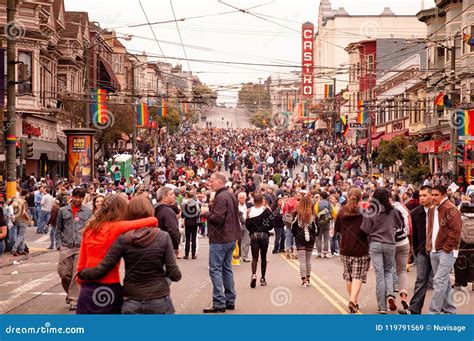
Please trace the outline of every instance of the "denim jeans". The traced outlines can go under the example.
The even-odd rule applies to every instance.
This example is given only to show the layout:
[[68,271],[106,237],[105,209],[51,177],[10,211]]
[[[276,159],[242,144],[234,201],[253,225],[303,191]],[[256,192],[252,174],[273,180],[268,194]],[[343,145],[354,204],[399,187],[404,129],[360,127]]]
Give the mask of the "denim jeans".
[[333,254],[337,252],[339,252],[340,248],[339,245],[341,236],[339,232],[334,231],[334,234],[330,241],[330,245],[331,253]]
[[3,253],[5,248],[5,244],[4,240],[0,240],[0,257]]
[[415,285],[414,294],[410,302],[410,311],[415,314],[421,314],[424,303],[426,292],[430,278],[431,269],[431,265],[430,256],[424,253],[418,253],[415,258],[416,272],[416,280]]
[[52,226],[49,234],[50,236],[50,247],[54,249],[55,247],[55,238],[56,228],[53,224]]
[[244,227],[244,228],[242,232],[242,238],[240,244],[240,249],[239,247],[241,257],[243,260],[247,260],[249,259],[250,241],[249,231]]
[[41,233],[46,231],[46,225],[49,219],[50,213],[51,213],[50,211],[40,210],[39,214],[38,221],[37,231]]
[[319,255],[321,255],[323,251],[328,254],[329,248],[329,239],[330,225],[325,225],[327,226],[323,226],[319,227],[320,231],[317,237],[317,248]]
[[9,243],[10,245],[14,245],[16,241],[17,237],[17,229],[16,225],[13,225],[13,226],[9,228],[9,237],[8,235]]
[[16,223],[17,231],[17,235],[15,243],[12,249],[12,251],[19,252],[23,252],[25,248],[25,245],[24,240],[25,240],[27,224],[25,223]]
[[125,300],[123,303],[121,313],[124,314],[174,314],[175,310],[171,299],[169,295],[164,297],[156,299],[146,300],[141,301],[133,300]]
[[430,314],[437,314],[442,313],[455,314],[457,310],[452,301],[452,292],[450,280],[450,274],[455,262],[455,258],[452,251],[450,254],[443,251],[431,252],[430,256],[431,264],[434,272],[433,287],[434,288],[431,302],[429,310]]
[[231,263],[232,259],[232,255],[235,248],[235,242],[231,242],[227,243],[211,243],[209,247],[209,272],[213,287],[213,308],[224,308],[228,305],[235,305],[236,295],[232,267]]
[[389,296],[394,297],[393,288],[393,269],[395,261],[395,252],[396,246],[393,244],[388,244],[377,242],[370,242],[370,254],[374,267],[376,279],[376,293],[378,309],[382,311],[387,311],[387,299]]
[[273,252],[280,252],[278,251],[285,249],[281,247],[284,246],[284,242],[285,238],[284,233],[285,233],[284,228],[281,227],[273,229],[275,230],[275,236]]
[[285,227],[285,242],[286,250],[288,251],[293,249],[294,245],[294,238],[292,233],[291,228]]
[[32,220],[33,221],[35,226],[37,226],[37,217],[38,219],[37,215],[37,211],[35,206],[31,207],[29,207],[29,210],[30,216]]

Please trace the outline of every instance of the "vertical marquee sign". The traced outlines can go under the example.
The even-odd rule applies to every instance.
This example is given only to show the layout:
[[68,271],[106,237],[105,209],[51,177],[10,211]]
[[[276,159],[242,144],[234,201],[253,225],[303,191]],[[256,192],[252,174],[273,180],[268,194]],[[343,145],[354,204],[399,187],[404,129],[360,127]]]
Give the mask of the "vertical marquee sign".
[[314,26],[311,22],[307,22],[302,25],[302,84],[301,88],[302,93],[302,97],[306,99],[312,98],[314,89],[314,81],[313,77],[314,63],[313,46],[314,48]]

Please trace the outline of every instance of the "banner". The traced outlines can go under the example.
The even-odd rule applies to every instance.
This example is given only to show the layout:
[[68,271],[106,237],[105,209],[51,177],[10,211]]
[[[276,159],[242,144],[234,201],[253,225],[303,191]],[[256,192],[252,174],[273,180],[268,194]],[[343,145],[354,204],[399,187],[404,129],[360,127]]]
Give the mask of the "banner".
[[137,128],[148,128],[149,124],[149,117],[148,108],[146,103],[140,103],[136,106],[137,116],[137,125],[136,123]]
[[81,135],[68,135],[67,140],[68,173],[68,180],[75,181],[81,184],[87,184],[92,181],[92,170],[93,154],[92,135]]
[[332,98],[333,96],[333,85],[331,84],[326,84],[325,86],[324,93],[324,97],[325,99]]
[[158,116],[163,117],[167,117],[167,104],[165,99],[161,99],[161,102],[159,103],[158,110]]
[[462,143],[462,141],[474,139],[474,110],[464,110],[455,112],[457,116],[454,121],[457,123],[457,132],[459,141]]
[[94,126],[103,126],[108,124],[108,120],[106,100],[107,94],[106,90],[98,88],[92,92],[92,101],[91,106],[92,122]]
[[362,101],[359,101],[358,106],[358,112],[357,119],[357,123],[364,124],[367,122],[368,115],[368,111],[366,102]]

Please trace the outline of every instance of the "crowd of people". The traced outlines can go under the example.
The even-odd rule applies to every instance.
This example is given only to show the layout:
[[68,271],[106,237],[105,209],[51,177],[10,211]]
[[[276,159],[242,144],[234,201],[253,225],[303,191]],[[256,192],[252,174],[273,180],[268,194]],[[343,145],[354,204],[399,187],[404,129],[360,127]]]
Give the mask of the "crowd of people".
[[[209,244],[209,274],[213,287],[213,304],[203,313],[220,313],[235,309],[237,296],[232,269],[233,260],[250,263],[250,288],[267,285],[268,251],[299,261],[300,287],[310,287],[313,258],[327,259],[340,257],[349,299],[348,312],[360,312],[359,295],[372,266],[375,273],[377,307],[380,314],[398,310],[402,314],[421,314],[427,290],[433,289],[429,313],[457,313],[452,298],[450,275],[460,251],[474,246],[461,240],[462,221],[459,205],[471,199],[447,189],[448,179],[442,175],[430,175],[420,184],[396,183],[393,179],[369,177],[364,147],[351,146],[342,138],[334,138],[319,132],[279,130],[193,130],[167,140],[147,155],[146,175],[135,170],[129,178],[123,177],[117,167],[108,173],[106,165],[99,165],[97,177],[89,185],[63,179],[37,178],[33,175],[18,182],[18,196],[4,203],[0,218],[0,255],[5,248],[15,256],[28,254],[25,238],[27,226],[36,226],[36,233],[50,235],[50,249],[59,250],[58,271],[70,308],[79,314],[106,313],[140,314],[145,313],[171,314],[175,312],[169,284],[182,278],[177,259],[194,260],[198,258],[198,237],[207,237]],[[114,299],[106,305],[96,303],[98,290],[107,290]],[[413,296],[407,274],[410,265],[415,265],[417,274]],[[121,286],[119,262],[123,257],[126,275]],[[461,280],[455,285],[466,285],[467,279],[457,276]]]

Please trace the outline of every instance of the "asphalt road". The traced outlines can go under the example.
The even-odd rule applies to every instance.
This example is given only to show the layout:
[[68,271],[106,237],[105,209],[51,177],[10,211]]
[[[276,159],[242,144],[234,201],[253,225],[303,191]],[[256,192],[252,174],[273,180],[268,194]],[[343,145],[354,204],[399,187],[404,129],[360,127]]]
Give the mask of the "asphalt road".
[[[313,259],[312,287],[300,288],[298,261],[285,259],[281,254],[272,254],[269,250],[268,257],[267,278],[268,286],[253,289],[249,287],[251,272],[250,263],[244,263],[234,267],[234,272],[237,295],[236,310],[228,313],[233,314],[347,314],[347,295],[342,275],[342,265],[339,257],[328,259]],[[70,314],[56,270],[58,251],[50,251],[17,263],[0,268],[0,314]],[[208,275],[208,247],[207,238],[199,238],[198,260],[177,260],[184,277],[180,282],[171,284],[171,296],[178,314],[201,314],[203,308],[211,306],[212,285]],[[359,302],[362,314],[374,314],[377,310],[375,295],[375,279],[373,269],[369,273],[368,283],[362,289]],[[474,314],[474,291],[469,287],[456,292],[459,313]],[[46,251],[49,242],[44,236],[34,234],[35,227],[30,227],[28,231],[28,243],[33,251]],[[411,295],[415,280],[415,269],[408,273]],[[429,304],[431,292],[428,292],[424,312]],[[4,255],[2,261],[9,255]]]

